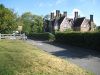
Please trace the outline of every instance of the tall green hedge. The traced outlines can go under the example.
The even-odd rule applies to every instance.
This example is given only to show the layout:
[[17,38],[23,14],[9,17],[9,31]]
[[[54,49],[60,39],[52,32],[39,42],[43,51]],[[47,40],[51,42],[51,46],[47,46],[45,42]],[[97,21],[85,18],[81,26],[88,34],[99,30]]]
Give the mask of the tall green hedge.
[[55,36],[51,33],[46,32],[48,33],[32,33],[28,35],[31,39],[43,40],[47,40],[51,41],[55,39]]
[[89,48],[100,50],[100,33],[99,32],[93,33],[78,33],[80,32],[76,33],[74,32],[72,33],[56,33],[55,36],[55,41],[58,42],[72,45],[84,47]]

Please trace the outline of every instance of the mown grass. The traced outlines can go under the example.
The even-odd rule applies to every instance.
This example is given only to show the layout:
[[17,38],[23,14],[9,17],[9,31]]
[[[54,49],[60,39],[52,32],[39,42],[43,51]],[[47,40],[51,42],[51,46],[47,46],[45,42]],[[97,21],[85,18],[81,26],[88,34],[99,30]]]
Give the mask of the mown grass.
[[45,52],[41,50],[36,47],[26,43],[27,42],[19,41],[14,41],[16,40],[10,41],[6,40],[5,42],[5,40],[1,40],[0,43],[0,75],[92,75],[92,73],[88,72],[85,70],[69,62],[64,60],[48,54],[48,53]]

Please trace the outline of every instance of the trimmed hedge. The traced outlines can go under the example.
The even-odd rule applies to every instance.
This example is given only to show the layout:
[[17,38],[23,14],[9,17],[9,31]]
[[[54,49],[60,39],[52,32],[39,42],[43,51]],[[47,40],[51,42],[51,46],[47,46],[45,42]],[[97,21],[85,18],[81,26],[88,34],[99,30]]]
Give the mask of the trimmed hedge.
[[58,42],[62,43],[67,44],[78,46],[88,48],[100,50],[100,46],[99,48],[100,44],[100,33],[99,32],[95,33],[78,33],[80,32],[76,33],[74,32],[72,33],[56,33],[55,36],[55,41]]
[[51,41],[55,39],[55,36],[51,33],[33,33],[27,36],[31,38],[31,39],[42,40],[47,40]]

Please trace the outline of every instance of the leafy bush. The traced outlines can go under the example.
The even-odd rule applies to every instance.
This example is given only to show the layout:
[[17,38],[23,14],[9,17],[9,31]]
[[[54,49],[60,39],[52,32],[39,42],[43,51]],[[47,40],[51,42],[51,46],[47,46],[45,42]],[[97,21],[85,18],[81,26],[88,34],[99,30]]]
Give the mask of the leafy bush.
[[55,39],[55,35],[51,34],[53,33],[48,33],[48,40],[50,41],[54,41]]
[[99,32],[93,33],[84,33],[74,32],[72,33],[56,33],[55,36],[55,41],[58,42],[72,45],[84,47],[89,48],[96,49],[100,50],[100,46],[99,48],[100,42],[100,33]]
[[73,32],[73,29],[69,28],[70,29],[66,29],[65,32]]
[[55,39],[55,36],[51,33],[32,33],[28,36],[32,39],[43,40],[47,40],[51,41]]
[[100,26],[97,26],[96,31],[99,32],[100,32]]

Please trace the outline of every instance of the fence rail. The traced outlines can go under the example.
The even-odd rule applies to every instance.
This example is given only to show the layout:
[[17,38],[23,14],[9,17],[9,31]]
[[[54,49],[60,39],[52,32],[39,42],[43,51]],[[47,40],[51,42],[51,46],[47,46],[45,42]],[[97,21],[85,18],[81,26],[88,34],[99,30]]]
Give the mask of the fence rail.
[[15,39],[20,39],[18,40],[22,39],[20,40],[26,40],[27,38],[28,37],[24,34],[0,34],[0,39],[10,39],[14,40]]

